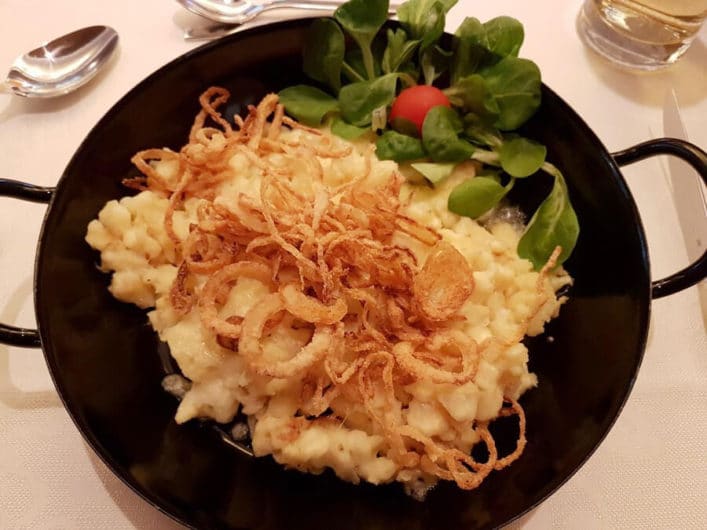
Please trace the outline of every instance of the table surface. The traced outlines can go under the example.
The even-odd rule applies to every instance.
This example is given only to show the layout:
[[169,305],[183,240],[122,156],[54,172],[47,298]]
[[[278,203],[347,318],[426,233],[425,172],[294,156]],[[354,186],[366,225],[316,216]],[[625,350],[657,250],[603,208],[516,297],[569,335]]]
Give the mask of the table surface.
[[[707,346],[705,327],[707,305],[695,287],[653,303],[650,333],[644,360],[629,400],[610,434],[580,471],[542,505],[511,526],[521,528],[707,528]],[[0,94],[0,176],[48,186],[55,184],[76,148],[95,122],[126,92],[155,69],[199,44],[182,41],[180,25],[196,20],[171,1],[124,0],[120,2],[4,0],[0,3],[0,63],[9,66],[16,55],[47,39],[84,26],[106,23],[120,32],[120,53],[109,69],[78,93],[55,100],[31,100]],[[177,528],[181,527],[141,499],[110,472],[82,439],[57,397],[40,351],[0,347],[0,528]],[[580,0],[556,0],[476,2],[461,0],[448,16],[448,29],[454,30],[466,15],[484,20],[504,13],[524,22],[527,37],[521,54],[538,62],[545,82],[574,107],[612,152],[663,134],[663,109],[667,96],[676,93],[689,137],[695,144],[707,149],[707,34],[704,30],[680,63],[657,74],[634,74],[614,68],[584,48],[574,29]],[[35,247],[45,206],[4,199],[0,215],[0,322],[33,327],[32,280]],[[688,258],[670,188],[668,164],[662,156],[626,168],[624,173],[641,214],[647,234],[654,279],[662,277],[687,264]],[[289,11],[259,18],[260,23],[293,15]]]

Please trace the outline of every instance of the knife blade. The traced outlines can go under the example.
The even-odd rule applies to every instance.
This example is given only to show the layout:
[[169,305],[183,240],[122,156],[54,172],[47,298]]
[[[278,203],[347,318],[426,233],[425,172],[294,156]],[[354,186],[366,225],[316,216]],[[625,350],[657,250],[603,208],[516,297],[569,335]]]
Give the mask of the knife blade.
[[[678,218],[689,258],[691,262],[695,260],[703,254],[707,245],[707,203],[704,186],[699,177],[687,164],[674,157],[668,157],[669,181],[672,189],[674,203],[677,210]],[[663,126],[665,136],[689,141],[688,135],[683,122],[674,88],[666,96],[663,109]]]

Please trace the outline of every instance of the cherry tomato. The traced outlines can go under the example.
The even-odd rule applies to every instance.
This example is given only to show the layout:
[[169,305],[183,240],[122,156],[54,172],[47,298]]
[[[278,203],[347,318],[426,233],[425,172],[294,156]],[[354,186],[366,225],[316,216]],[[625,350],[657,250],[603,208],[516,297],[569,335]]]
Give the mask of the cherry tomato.
[[442,105],[450,107],[450,102],[446,95],[439,89],[435,87],[427,85],[419,85],[403,89],[393,103],[389,119],[392,127],[398,131],[410,134],[416,129],[417,135],[421,135],[422,125],[427,114],[430,109],[437,106]]

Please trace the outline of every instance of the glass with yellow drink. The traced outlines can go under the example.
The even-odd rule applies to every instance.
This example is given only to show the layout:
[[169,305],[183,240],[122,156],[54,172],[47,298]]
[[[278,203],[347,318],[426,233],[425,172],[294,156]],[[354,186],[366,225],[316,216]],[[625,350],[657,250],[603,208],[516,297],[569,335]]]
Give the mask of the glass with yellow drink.
[[578,32],[586,44],[600,54],[623,66],[646,70],[656,70],[672,64],[687,50],[699,31],[707,13],[707,0],[585,0],[578,19]]

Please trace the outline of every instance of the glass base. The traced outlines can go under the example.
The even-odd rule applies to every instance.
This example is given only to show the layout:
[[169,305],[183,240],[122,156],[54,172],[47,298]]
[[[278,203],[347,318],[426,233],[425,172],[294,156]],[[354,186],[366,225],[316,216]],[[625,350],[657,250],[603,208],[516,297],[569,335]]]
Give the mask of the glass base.
[[[586,45],[600,55],[612,62],[627,68],[648,71],[653,71],[665,68],[676,62],[689,47],[694,35],[683,35],[682,39],[674,39],[670,42],[656,43],[631,35],[626,28],[635,19],[639,19],[644,29],[653,22],[640,13],[606,7],[599,1],[600,8],[594,0],[587,0],[580,11],[577,21],[578,34]],[[665,24],[661,24],[655,29],[664,33],[668,29]]]

